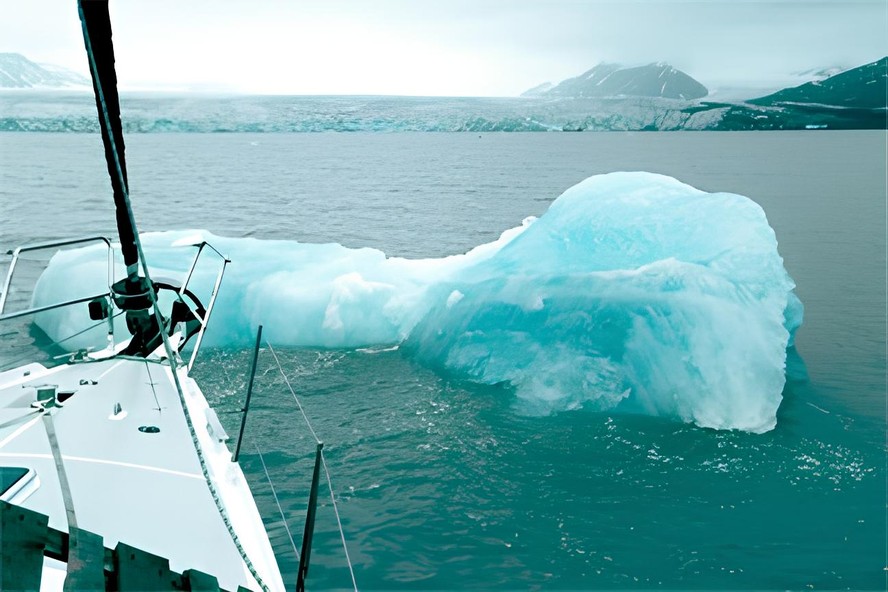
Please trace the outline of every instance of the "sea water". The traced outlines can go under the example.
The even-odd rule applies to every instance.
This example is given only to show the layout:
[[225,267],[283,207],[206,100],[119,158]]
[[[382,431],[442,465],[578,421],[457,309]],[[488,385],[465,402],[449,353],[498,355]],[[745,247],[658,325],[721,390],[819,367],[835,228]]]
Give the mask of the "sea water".
[[[704,429],[672,419],[580,410],[528,416],[515,406],[516,393],[506,386],[482,386],[427,366],[402,350],[278,348],[277,355],[325,447],[357,582],[363,589],[542,588],[880,588],[885,582],[885,139],[883,132],[717,134],[165,134],[129,136],[127,155],[136,216],[143,231],[201,227],[221,235],[375,247],[398,257],[437,257],[463,252],[544,211],[563,190],[594,173],[640,169],[669,175],[706,191],[745,194],[763,207],[806,312],[775,429],[764,434]],[[113,231],[113,214],[98,136],[74,134],[2,134],[0,141],[0,245]],[[294,553],[256,450],[261,450],[289,526],[299,540],[315,446],[267,347],[262,354],[243,458],[286,578],[295,580]],[[238,426],[250,351],[230,347],[204,350],[194,373],[232,431]],[[350,586],[332,507],[326,502],[319,511],[310,580],[317,589]],[[23,353],[19,340],[4,332],[0,365],[7,366]],[[26,328],[27,352],[44,346],[39,330]]]

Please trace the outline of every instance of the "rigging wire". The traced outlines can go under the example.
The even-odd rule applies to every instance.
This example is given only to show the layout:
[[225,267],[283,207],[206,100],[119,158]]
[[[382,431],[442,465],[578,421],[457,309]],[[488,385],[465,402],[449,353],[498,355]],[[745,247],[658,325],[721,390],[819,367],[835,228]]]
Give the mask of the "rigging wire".
[[[323,451],[321,449],[320,456],[324,469],[332,503],[344,551],[354,590],[358,591],[353,567],[348,550],[345,536],[337,504],[330,474]],[[269,350],[272,354],[279,371],[296,403],[304,419],[306,424],[317,444],[322,444],[311,424],[292,386],[283,369],[279,359],[271,343],[266,340]]]
[[336,502],[330,475],[323,452],[321,450],[321,458],[324,469],[332,503],[346,559],[349,569],[354,589],[357,592],[358,589],[352,564],[350,558],[337,504]]
[[[107,323],[105,319],[100,321],[70,335],[60,340],[53,342],[53,345],[58,345],[65,342],[86,332]],[[34,354],[29,352],[29,353],[14,359],[10,362],[7,363],[9,368],[13,368],[19,362],[31,358]],[[112,317],[112,318],[116,318],[123,314],[123,310]]]
[[[54,343],[59,344],[82,334],[92,329],[107,323],[107,320],[103,319],[98,322],[60,340]],[[112,319],[115,319],[124,313],[122,311],[112,316]]]
[[266,341],[269,347],[269,350],[272,354],[279,370],[299,409],[309,429],[317,444],[320,444],[321,442],[313,428],[291,384],[282,367],[274,349],[270,342]]
[[146,358],[144,361],[146,370],[148,377],[148,384],[150,385],[154,398],[156,405],[157,405],[156,410],[160,412],[162,409],[160,405],[155,387],[155,383],[151,374],[148,360]]
[[285,515],[272,481],[262,454],[258,446],[254,440],[253,443],[258,455],[267,480],[271,489],[272,494],[280,514],[282,523],[287,533],[290,542],[296,556],[297,562],[300,558],[300,554],[298,550],[289,527],[286,520]]

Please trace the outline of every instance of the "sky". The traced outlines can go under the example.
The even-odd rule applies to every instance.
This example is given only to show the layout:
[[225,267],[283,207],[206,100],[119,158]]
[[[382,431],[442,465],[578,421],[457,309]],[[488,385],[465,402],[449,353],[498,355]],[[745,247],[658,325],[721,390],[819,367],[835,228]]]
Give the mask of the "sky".
[[[122,89],[189,90],[286,94],[374,94],[434,96],[514,96],[538,84],[576,76],[603,61],[634,65],[665,61],[697,79],[712,90],[734,88],[778,88],[806,81],[806,71],[835,67],[854,67],[888,55],[888,0],[815,2],[802,0],[316,0],[110,0],[119,83]],[[75,0],[0,0],[0,52],[18,52],[36,62],[56,64],[88,74]]]

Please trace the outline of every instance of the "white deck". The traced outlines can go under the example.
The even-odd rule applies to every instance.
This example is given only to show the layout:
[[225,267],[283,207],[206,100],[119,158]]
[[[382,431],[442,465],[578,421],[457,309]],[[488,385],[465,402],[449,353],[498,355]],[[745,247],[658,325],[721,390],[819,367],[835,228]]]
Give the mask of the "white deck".
[[[188,429],[169,366],[135,359],[112,359],[65,365],[50,369],[34,364],[0,374],[0,465],[35,468],[40,485],[28,496],[26,491],[8,500],[49,516],[49,526],[67,532],[66,508],[44,414],[30,407],[37,397],[36,387],[46,384],[58,385],[58,392],[76,391],[60,408],[51,408],[51,419],[70,489],[70,496],[77,527],[102,535],[106,548],[120,541],[169,559],[171,569],[179,572],[192,568],[214,575],[223,589],[236,590],[238,586],[261,590],[243,561],[222,518],[202,472],[192,435]],[[222,503],[245,552],[269,590],[283,590],[283,584],[260,517],[238,464],[230,462],[230,451],[207,429],[207,404],[197,385],[180,370],[180,380],[207,466]],[[141,433],[139,426],[157,426],[159,433]],[[57,589],[47,578],[42,589]],[[114,416],[118,402],[123,411]]]

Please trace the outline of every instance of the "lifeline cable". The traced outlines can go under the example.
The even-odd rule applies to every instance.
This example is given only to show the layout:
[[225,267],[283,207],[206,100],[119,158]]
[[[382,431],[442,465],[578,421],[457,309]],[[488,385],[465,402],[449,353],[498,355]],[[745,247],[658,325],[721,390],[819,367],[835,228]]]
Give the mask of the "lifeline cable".
[[321,458],[325,473],[332,503],[337,522],[346,559],[349,569],[354,589],[357,592],[358,588],[356,582],[354,573],[347,546],[338,508],[333,490],[330,474],[322,450],[321,453]]
[[[327,483],[345,554],[346,560],[355,592],[358,591],[352,563],[351,562],[334,492],[330,475],[322,449],[319,452],[326,476]],[[291,384],[286,375],[271,343],[266,338],[266,342],[278,368],[305,421],[307,426],[318,445],[322,445],[322,441],[318,437],[311,424]]]
[[253,444],[259,457],[261,463],[267,480],[271,489],[272,494],[280,514],[282,523],[287,533],[298,562],[300,555],[288,525],[281,505],[260,449],[254,440]]
[[317,444],[320,444],[321,442],[310,423],[300,402],[282,367],[274,349],[271,344],[271,343],[265,340],[269,347],[269,350],[272,354],[279,370],[299,409],[309,429]]

